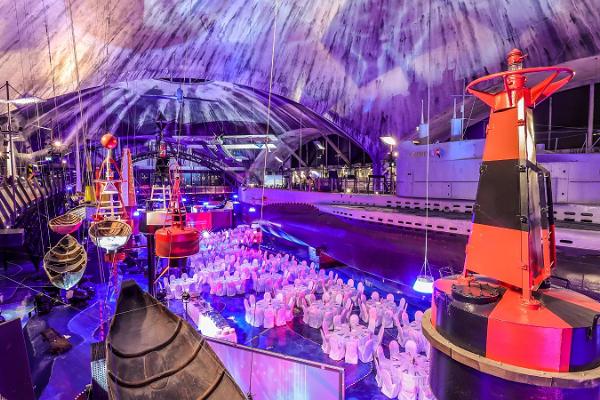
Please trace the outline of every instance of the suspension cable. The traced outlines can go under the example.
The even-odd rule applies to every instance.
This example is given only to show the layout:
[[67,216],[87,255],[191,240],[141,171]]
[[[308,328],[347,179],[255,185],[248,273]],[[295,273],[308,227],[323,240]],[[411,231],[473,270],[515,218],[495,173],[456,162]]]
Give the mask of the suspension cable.
[[431,0],[429,0],[428,5],[429,16],[427,30],[428,28],[428,48],[427,67],[428,71],[427,98],[427,121],[426,150],[426,170],[425,203],[425,234],[424,257],[424,261],[421,270],[420,276],[427,278],[431,278],[431,272],[428,257],[429,225],[429,210],[430,206],[429,197],[430,163],[430,119],[431,97]]
[[267,125],[264,143],[265,149],[263,150],[264,154],[264,158],[262,184],[261,204],[260,219],[261,221],[263,219],[264,211],[265,187],[266,183],[266,175],[267,161],[269,150],[268,144],[269,140],[271,116],[271,112],[272,92],[275,58],[276,31],[277,29],[277,19],[279,8],[279,1],[275,0],[274,6],[275,10],[274,14],[272,43],[271,54],[271,60],[269,78],[268,93],[267,116]]

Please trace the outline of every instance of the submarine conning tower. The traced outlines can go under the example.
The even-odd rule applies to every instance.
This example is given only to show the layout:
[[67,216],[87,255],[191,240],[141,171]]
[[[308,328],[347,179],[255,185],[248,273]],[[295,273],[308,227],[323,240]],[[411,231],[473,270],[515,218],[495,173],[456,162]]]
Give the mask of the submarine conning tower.
[[549,172],[536,163],[536,153],[533,108],[569,82],[575,74],[571,69],[563,67],[523,68],[524,54],[515,48],[507,56],[508,70],[476,79],[467,86],[467,91],[488,105],[491,109],[470,235],[462,274],[435,280],[431,307],[423,319],[423,331],[431,345],[431,362],[430,383],[437,400],[587,399],[600,400],[600,303],[567,287],[557,287],[549,284],[556,258],[551,182]]

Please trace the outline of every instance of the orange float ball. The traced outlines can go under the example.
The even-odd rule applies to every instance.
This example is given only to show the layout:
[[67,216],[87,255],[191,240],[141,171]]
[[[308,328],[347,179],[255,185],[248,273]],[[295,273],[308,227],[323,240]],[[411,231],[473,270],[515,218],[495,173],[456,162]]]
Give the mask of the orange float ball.
[[100,141],[102,146],[108,149],[112,149],[116,148],[118,143],[118,139],[112,134],[111,133],[107,133],[102,136],[101,141]]

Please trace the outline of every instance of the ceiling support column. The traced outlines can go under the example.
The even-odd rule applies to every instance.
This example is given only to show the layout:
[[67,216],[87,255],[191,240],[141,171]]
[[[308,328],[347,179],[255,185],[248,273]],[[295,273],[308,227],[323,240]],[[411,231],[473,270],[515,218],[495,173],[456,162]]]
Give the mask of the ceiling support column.
[[588,116],[588,123],[586,139],[586,152],[591,152],[593,145],[593,135],[594,121],[595,91],[595,86],[592,82],[589,87],[589,93]]
[[339,148],[327,135],[323,134],[323,137],[327,142],[336,152],[343,160],[349,167],[351,164],[350,160],[348,158]]

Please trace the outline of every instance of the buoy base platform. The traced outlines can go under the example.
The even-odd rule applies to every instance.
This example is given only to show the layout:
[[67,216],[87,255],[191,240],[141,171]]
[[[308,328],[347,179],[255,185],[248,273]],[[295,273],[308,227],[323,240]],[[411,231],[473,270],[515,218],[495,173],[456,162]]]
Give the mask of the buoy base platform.
[[431,345],[431,361],[430,382],[432,390],[437,400],[594,400],[600,399],[600,367],[585,371],[573,372],[548,372],[513,366],[493,360],[466,350],[452,343],[437,332],[431,323],[431,310],[427,310],[424,315],[422,325],[423,332]]

